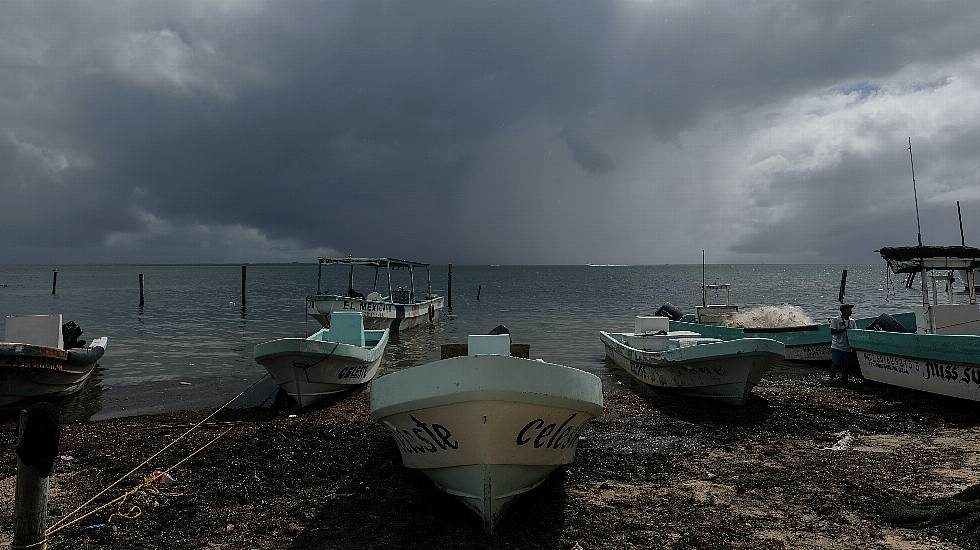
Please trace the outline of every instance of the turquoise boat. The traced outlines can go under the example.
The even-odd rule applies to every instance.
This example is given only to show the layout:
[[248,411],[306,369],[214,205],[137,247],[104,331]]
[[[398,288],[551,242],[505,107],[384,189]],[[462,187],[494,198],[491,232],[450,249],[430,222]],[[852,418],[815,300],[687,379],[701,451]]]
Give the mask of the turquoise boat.
[[[830,328],[828,323],[822,323],[792,327],[762,328],[744,328],[702,324],[694,322],[694,315],[688,314],[683,317],[681,321],[670,321],[671,330],[684,330],[696,332],[705,337],[729,340],[744,338],[766,338],[778,341],[785,345],[785,356],[786,360],[809,362],[830,362]],[[912,332],[916,327],[916,315],[912,312],[890,314],[890,317]],[[855,319],[858,328],[866,329],[877,321],[878,317]]]
[[[911,333],[853,330],[848,331],[849,344],[856,351],[862,374],[866,379],[896,386],[980,402],[980,307],[977,302],[973,271],[980,266],[980,249],[966,246],[912,246],[884,248],[878,251],[894,274],[908,274],[907,286],[911,287],[915,276],[921,277],[922,306],[914,309],[917,332]],[[955,304],[952,285],[946,285],[946,293],[939,290],[937,280],[945,279],[952,270],[966,271],[968,303]],[[946,294],[945,303],[940,303],[940,294]],[[941,273],[940,277],[928,277],[933,272]]]

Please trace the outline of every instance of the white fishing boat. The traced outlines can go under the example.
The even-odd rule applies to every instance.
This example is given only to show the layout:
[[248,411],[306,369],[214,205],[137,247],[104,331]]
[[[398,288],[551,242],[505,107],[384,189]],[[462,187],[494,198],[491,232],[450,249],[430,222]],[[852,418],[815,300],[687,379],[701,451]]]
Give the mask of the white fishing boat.
[[395,439],[405,466],[421,470],[441,489],[459,499],[482,519],[485,530],[491,532],[506,509],[515,499],[539,485],[559,466],[573,461],[580,435],[587,421],[601,413],[603,400],[599,377],[580,370],[544,362],[510,356],[511,344],[509,334],[468,337],[467,355],[442,360],[388,374],[373,382],[371,390],[371,415],[387,428]]
[[0,407],[31,400],[66,396],[75,393],[84,385],[103,355],[107,346],[107,337],[100,337],[87,344],[78,338],[82,332],[73,321],[62,325],[62,314],[26,316],[7,316],[5,322],[5,338],[0,344]]
[[306,338],[283,338],[255,345],[255,361],[265,367],[275,382],[303,408],[326,396],[347,390],[367,383],[376,376],[389,338],[389,330],[364,330],[362,313],[335,311],[330,329],[323,329]]
[[[317,293],[306,298],[307,313],[318,321],[325,328],[330,326],[330,317],[333,312],[361,312],[364,316],[364,323],[367,329],[387,329],[398,331],[434,323],[442,316],[445,298],[434,293],[431,288],[430,264],[405,260],[386,258],[318,258]],[[328,289],[322,290],[322,268],[331,265],[349,266],[349,272],[346,292],[332,292]],[[354,266],[374,268],[373,289],[365,294],[355,289]],[[408,271],[408,287],[393,288],[392,271]],[[426,293],[417,292],[415,281],[415,268],[424,268],[426,272]],[[379,290],[379,276],[384,269],[388,285]]]
[[742,338],[728,341],[715,338],[707,338],[693,331],[671,331],[669,318],[638,316],[635,322],[635,330],[631,333],[618,333],[600,332],[600,338],[606,349],[607,356],[633,378],[649,386],[687,395],[711,398],[739,405],[743,404],[754,387],[774,363],[785,358],[785,346],[781,343],[767,338]]
[[[849,345],[856,351],[862,374],[868,380],[947,396],[980,401],[980,309],[975,288],[974,270],[980,267],[980,249],[966,246],[910,246],[885,248],[878,250],[894,274],[908,274],[907,285],[911,288],[915,274],[921,277],[922,306],[914,308],[917,332],[912,333],[865,330],[848,330]],[[952,285],[945,284],[946,303],[941,303],[938,282],[945,279],[948,272],[953,269],[966,271],[968,303],[956,303]],[[940,277],[928,277],[931,272],[940,272]]]

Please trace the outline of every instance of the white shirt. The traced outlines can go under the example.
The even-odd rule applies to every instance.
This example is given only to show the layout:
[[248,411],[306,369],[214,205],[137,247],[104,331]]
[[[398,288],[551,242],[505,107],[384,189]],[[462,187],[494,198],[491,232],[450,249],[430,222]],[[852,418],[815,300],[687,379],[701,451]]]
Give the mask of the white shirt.
[[[847,352],[851,351],[848,340],[847,333],[844,332],[839,334],[831,334],[831,348]],[[841,317],[840,317],[830,319],[830,326],[832,330],[845,329],[853,329],[857,327],[853,317],[845,320]]]

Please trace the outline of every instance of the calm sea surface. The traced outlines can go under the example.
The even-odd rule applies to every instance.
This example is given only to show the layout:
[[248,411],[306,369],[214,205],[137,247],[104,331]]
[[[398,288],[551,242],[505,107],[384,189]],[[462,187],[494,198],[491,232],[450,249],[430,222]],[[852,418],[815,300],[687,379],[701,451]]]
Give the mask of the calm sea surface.
[[[157,265],[59,266],[57,294],[51,296],[52,266],[0,266],[0,301],[0,329],[6,315],[58,313],[82,326],[85,340],[108,335],[109,347],[95,376],[80,394],[62,405],[80,419],[216,407],[262,376],[265,370],[253,360],[254,344],[274,338],[307,336],[319,328],[317,323],[305,316],[304,299],[317,286],[315,265],[249,265],[246,312],[241,310],[241,266],[163,266]],[[533,357],[599,374],[612,392],[617,385],[606,364],[598,330],[631,330],[634,315],[651,314],[667,300],[687,312],[700,302],[701,265],[667,266],[454,266],[454,316],[431,328],[414,329],[392,338],[384,358],[384,371],[411,367],[437,358],[440,343],[465,340],[467,334],[484,333],[500,323],[509,327],[515,341],[531,343]],[[835,316],[841,269],[848,268],[847,301],[854,303],[856,318],[906,310],[920,300],[918,292],[900,288],[886,296],[884,266],[752,265],[708,265],[706,281],[733,283],[732,301],[742,306],[790,304],[800,306],[815,320]],[[323,270],[323,289],[346,289],[347,270],[337,267]],[[271,397],[276,387],[268,380],[251,391],[244,402],[255,405]],[[356,271],[355,288],[366,293],[373,284],[373,270]],[[438,291],[446,290],[447,268],[432,267],[432,288]],[[138,273],[145,273],[145,308],[138,309]],[[395,285],[408,285],[407,273],[396,273]],[[425,288],[425,273],[416,272],[417,287]]]

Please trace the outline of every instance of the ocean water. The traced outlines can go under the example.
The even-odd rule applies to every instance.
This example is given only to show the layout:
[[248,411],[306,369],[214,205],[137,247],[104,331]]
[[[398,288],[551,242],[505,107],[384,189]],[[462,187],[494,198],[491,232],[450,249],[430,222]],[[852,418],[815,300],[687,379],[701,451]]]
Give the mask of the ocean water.
[[[59,313],[82,326],[84,339],[108,335],[110,344],[99,369],[80,394],[65,401],[63,407],[78,418],[95,418],[214,407],[231,398],[266,373],[253,359],[254,344],[275,338],[306,336],[319,328],[316,322],[305,315],[305,297],[316,288],[316,265],[248,265],[245,310],[241,311],[241,268],[237,265],[58,265],[57,295],[51,295],[52,266],[0,266],[0,303],[0,326],[7,315]],[[601,375],[608,391],[619,391],[598,338],[598,330],[631,330],[635,315],[651,314],[666,301],[687,312],[700,303],[701,265],[668,265],[664,266],[454,266],[453,316],[432,327],[409,330],[392,338],[385,354],[382,372],[415,366],[438,358],[440,343],[465,340],[467,334],[485,333],[500,323],[509,327],[515,341],[530,343],[532,356]],[[855,304],[855,318],[905,310],[920,301],[919,291],[887,287],[884,264],[871,266],[807,265],[708,265],[706,281],[732,283],[732,302],[743,306],[788,304],[797,306],[815,320],[836,316],[841,269],[848,269],[846,300]],[[323,289],[347,289],[347,269],[324,268]],[[267,380],[244,396],[242,403],[253,405],[269,400],[277,388]],[[373,287],[373,271],[363,267],[355,273],[355,288],[365,293]],[[432,266],[432,288],[442,294],[447,287],[447,266]],[[145,306],[139,309],[138,273],[145,274]],[[395,272],[394,286],[408,285],[407,272]],[[417,288],[425,289],[425,270],[416,272]]]

